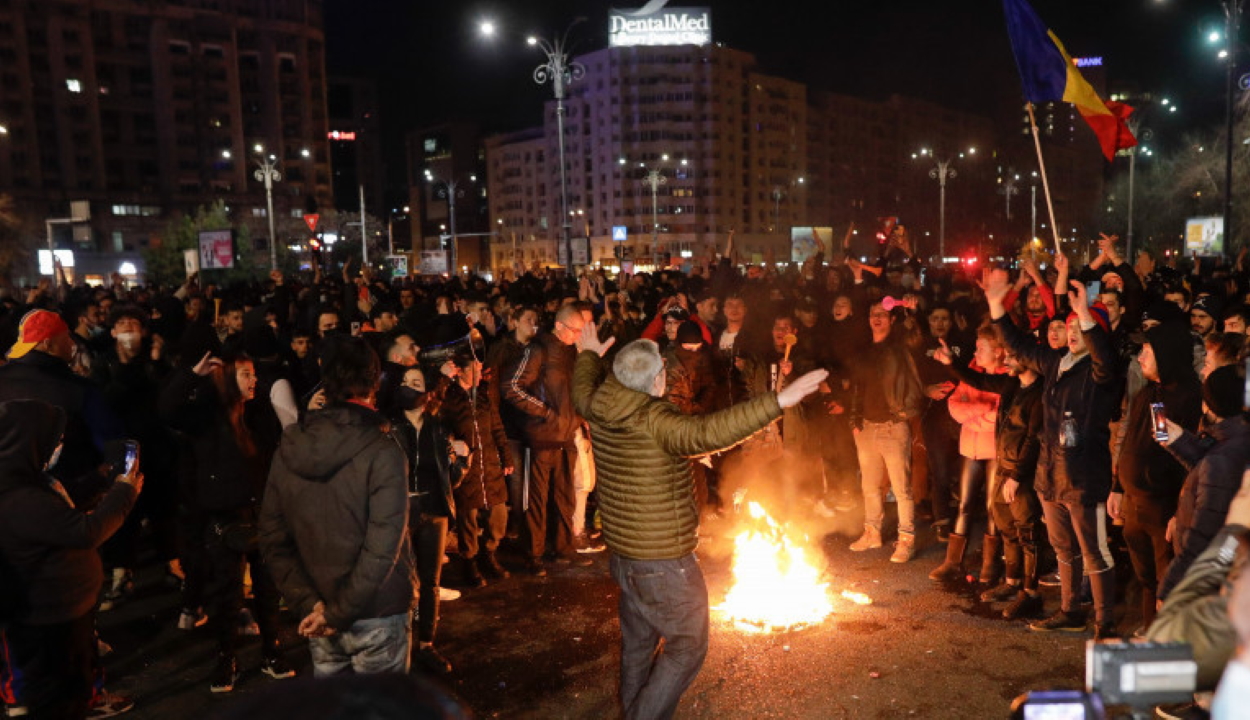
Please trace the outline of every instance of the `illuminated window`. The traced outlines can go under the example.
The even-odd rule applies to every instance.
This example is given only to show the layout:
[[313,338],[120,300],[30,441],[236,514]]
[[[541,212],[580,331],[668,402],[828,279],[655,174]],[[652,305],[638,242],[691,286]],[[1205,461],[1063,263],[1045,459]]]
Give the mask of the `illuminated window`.
[[81,93],[82,89],[81,82],[77,79],[71,79],[66,79],[66,85],[68,90],[73,93]]

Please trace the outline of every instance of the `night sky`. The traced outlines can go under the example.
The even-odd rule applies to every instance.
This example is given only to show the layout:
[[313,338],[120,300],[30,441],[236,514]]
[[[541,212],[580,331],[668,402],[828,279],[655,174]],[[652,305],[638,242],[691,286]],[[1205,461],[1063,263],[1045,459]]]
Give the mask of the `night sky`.
[[[735,0],[670,0],[669,7],[711,6],[714,40],[756,55],[763,71],[808,83],[812,87],[877,99],[898,93],[997,118],[1014,118],[1022,98],[998,0],[792,0],[780,2]],[[579,15],[588,19],[574,30],[577,52],[606,47],[608,6],[639,7],[643,0],[612,3],[597,0],[325,0],[329,72],[374,77],[380,82],[384,124],[399,129],[459,118],[477,119],[488,132],[538,125],[541,102],[550,95],[550,88],[535,85],[530,76],[541,57],[524,43],[526,34],[554,35]],[[1036,0],[1032,5],[1073,55],[1103,55],[1110,91],[1137,90],[1165,95],[1181,105],[1166,136],[1221,122],[1224,70],[1205,38],[1209,29],[1223,29],[1223,12],[1219,0]],[[500,29],[493,41],[478,36],[478,21],[491,17]]]

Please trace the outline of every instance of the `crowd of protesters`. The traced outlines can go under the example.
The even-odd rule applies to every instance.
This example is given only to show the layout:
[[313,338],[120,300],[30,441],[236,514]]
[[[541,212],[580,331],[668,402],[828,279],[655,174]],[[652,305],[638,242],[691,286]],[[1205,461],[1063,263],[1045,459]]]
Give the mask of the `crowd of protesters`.
[[[690,513],[677,513],[669,544],[691,554],[698,524],[726,515],[744,466],[763,457],[779,461],[778,513],[789,519],[863,517],[849,549],[904,562],[935,545],[933,580],[979,582],[981,598],[1038,632],[1085,632],[1104,638],[1133,635],[1194,643],[1202,689],[1213,691],[1238,642],[1227,591],[1245,558],[1250,498],[1238,495],[1250,450],[1243,397],[1250,274],[1244,250],[1234,264],[1139,255],[1130,266],[1113,237],[1102,236],[1095,258],[1085,266],[1030,250],[992,268],[926,266],[899,226],[872,260],[825,249],[802,264],[741,266],[727,253],[684,268],[612,277],[597,269],[574,275],[536,269],[489,281],[480,277],[387,280],[351,267],[223,286],[193,275],[180,287],[47,283],[0,293],[0,569],[4,574],[4,702],[48,717],[108,717],[134,705],[106,689],[94,619],[130,597],[139,560],[154,555],[180,597],[179,629],[209,625],[220,653],[208,684],[215,693],[234,689],[239,635],[260,635],[263,673],[278,679],[294,676],[279,643],[282,601],[311,648],[314,673],[406,671],[412,659],[430,673],[453,671],[435,647],[439,603],[489,583],[589,564],[607,544],[617,575],[661,557],[644,532],[615,532],[601,511],[635,513],[620,477],[633,458],[609,437],[628,412],[577,396],[574,369],[580,347],[612,358],[637,339],[664,362],[632,392],[664,397],[683,415],[703,416],[753,402],[771,414],[741,425],[749,436],[665,446],[665,471],[689,486]],[[675,695],[642,703],[667,715],[701,663],[707,636]],[[764,402],[816,369],[823,371],[818,391]],[[1053,564],[1060,604],[1047,613],[1041,589]],[[1116,558],[1132,564],[1132,593],[1116,589]],[[142,470],[123,468],[125,440],[139,443]],[[615,475],[597,490],[596,454]],[[640,693],[636,662],[621,692]],[[965,556],[980,553],[980,570],[969,574]]]

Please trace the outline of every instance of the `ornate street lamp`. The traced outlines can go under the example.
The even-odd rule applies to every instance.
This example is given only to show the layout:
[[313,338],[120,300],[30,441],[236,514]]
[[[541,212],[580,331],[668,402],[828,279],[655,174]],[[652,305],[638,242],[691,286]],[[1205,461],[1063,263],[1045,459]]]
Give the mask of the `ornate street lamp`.
[[571,232],[568,208],[568,188],[565,155],[564,120],[566,112],[564,101],[568,85],[584,76],[586,71],[584,66],[579,63],[569,61],[566,47],[569,33],[574,26],[584,21],[585,17],[579,17],[570,24],[559,40],[551,41],[532,36],[527,41],[529,45],[538,47],[547,55],[547,62],[538,66],[532,76],[539,86],[551,82],[557,106],[558,151],[561,197],[562,241],[568,263],[571,271],[572,259],[570,239]]
[[273,154],[265,156],[263,146],[256,144],[255,149],[258,155],[256,160],[257,168],[253,173],[256,180],[263,182],[266,194],[270,252],[271,270],[276,270],[276,238],[272,192],[274,183],[281,181],[282,177],[280,172],[277,168],[277,158]]

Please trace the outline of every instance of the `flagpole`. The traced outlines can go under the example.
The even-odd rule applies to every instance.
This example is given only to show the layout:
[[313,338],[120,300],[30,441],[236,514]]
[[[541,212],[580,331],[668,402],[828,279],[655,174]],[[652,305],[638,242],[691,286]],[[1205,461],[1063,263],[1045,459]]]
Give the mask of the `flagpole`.
[[1033,103],[1029,102],[1026,106],[1030,122],[1030,126],[1035,145],[1044,191],[1046,203],[1055,244],[1055,249],[1057,254],[1061,253],[1060,241],[1053,208],[1053,204],[1041,147],[1038,127],[1036,123]]

